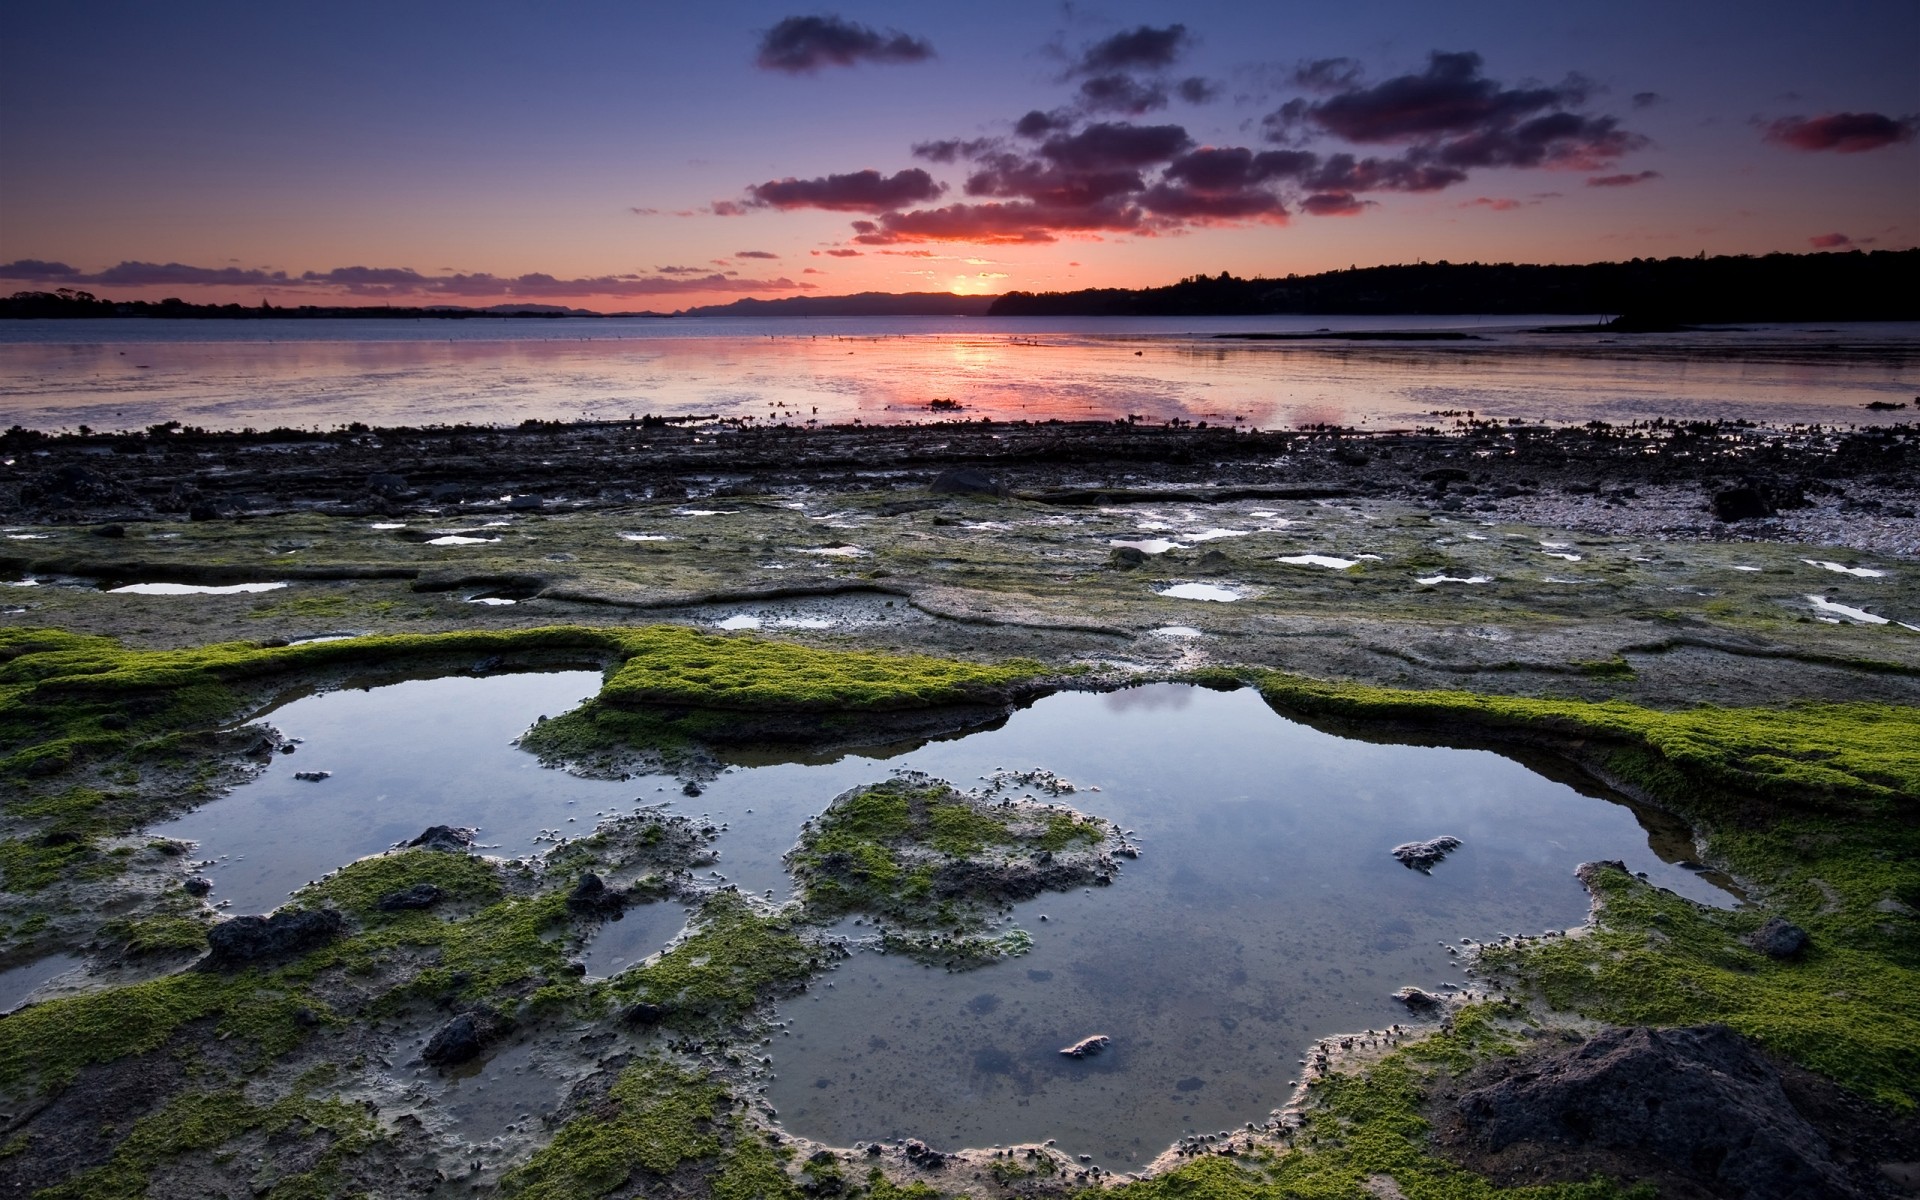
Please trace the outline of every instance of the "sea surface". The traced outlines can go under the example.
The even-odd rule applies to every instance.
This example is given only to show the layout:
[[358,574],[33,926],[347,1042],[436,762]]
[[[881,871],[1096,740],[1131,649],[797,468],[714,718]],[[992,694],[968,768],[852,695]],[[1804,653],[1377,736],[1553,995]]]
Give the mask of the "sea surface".
[[[905,423],[960,419],[1179,419],[1269,429],[1328,422],[1373,429],[1448,426],[1463,416],[1573,424],[1594,420],[1743,419],[1772,424],[1883,424],[1914,419],[1920,406],[1920,323],[1773,325],[1632,336],[1569,328],[1597,317],[950,318],[163,320],[0,321],[0,421],[40,429],[131,430],[170,420],[217,430],[450,424],[708,415],[772,424]],[[1381,329],[1469,333],[1470,341],[1237,340],[1230,334],[1347,334]],[[1907,409],[1869,410],[1874,401]]]

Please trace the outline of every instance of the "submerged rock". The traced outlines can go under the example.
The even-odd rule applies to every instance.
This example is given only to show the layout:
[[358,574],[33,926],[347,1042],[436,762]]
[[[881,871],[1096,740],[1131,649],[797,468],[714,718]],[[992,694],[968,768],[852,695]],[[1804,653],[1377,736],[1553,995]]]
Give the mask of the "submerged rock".
[[425,909],[437,903],[445,896],[445,892],[434,884],[422,882],[388,894],[380,898],[377,903],[378,910],[392,912]]
[[1005,496],[1007,492],[1006,486],[979,470],[968,468],[954,468],[940,472],[930,484],[930,491],[936,494],[950,494],[996,496]]
[[1062,1056],[1073,1058],[1081,1058],[1097,1054],[1110,1045],[1111,1039],[1108,1035],[1096,1034],[1081,1039],[1059,1051]]
[[625,908],[625,897],[619,892],[609,888],[601,877],[592,871],[583,873],[568,897],[567,902],[569,908],[577,912],[608,915],[620,913]]
[[193,876],[185,880],[182,885],[183,889],[190,895],[202,897],[210,893],[213,889],[214,885],[211,879],[203,876]]
[[1390,853],[1405,866],[1423,873],[1431,873],[1431,869],[1463,844],[1457,837],[1445,835],[1428,840],[1404,843],[1394,847]]
[[212,926],[206,934],[210,952],[200,965],[203,970],[235,970],[288,957],[323,946],[344,934],[347,925],[339,913],[330,909],[282,911],[268,916],[240,916]]
[[471,850],[473,842],[473,830],[462,827],[437,825],[427,829],[420,835],[405,845],[410,848],[418,848],[451,853],[466,853]]
[[1774,917],[1765,922],[1760,928],[1747,936],[1746,943],[1758,951],[1773,959],[1789,959],[1801,953],[1808,945],[1808,936],[1802,928],[1779,917]]
[[507,1022],[491,1009],[482,1007],[456,1016],[435,1032],[420,1056],[431,1066],[448,1066],[460,1064],[476,1057],[507,1028]]
[[1415,1012],[1430,1012],[1444,1006],[1446,1002],[1442,997],[1413,986],[1399,988],[1391,997],[1399,1001]]
[[1648,1162],[1650,1167],[1697,1182],[1714,1194],[1756,1200],[1786,1200],[1790,1197],[1844,1197],[1858,1194],[1833,1160],[1828,1143],[1788,1100],[1779,1070],[1754,1047],[1724,1025],[1674,1029],[1623,1028],[1604,1031],[1578,1047],[1528,1065],[1522,1074],[1463,1094],[1455,1104],[1471,1140],[1495,1152],[1515,1145],[1574,1146],[1605,1150]]
[[325,770],[308,770],[295,772],[293,778],[299,781],[314,782],[322,781],[331,777],[332,772]]

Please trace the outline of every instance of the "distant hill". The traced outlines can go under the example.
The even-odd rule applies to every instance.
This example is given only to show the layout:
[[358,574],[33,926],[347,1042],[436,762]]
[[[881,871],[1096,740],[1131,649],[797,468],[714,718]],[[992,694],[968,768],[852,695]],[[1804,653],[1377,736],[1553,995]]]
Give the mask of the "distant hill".
[[1920,320],[1920,250],[1891,251],[1649,259],[1579,265],[1459,264],[1444,262],[1360,268],[1279,279],[1196,275],[1164,287],[1039,293],[1010,292],[993,303],[990,316],[1176,316],[1302,314],[1322,315],[1595,314],[1623,317],[1622,327],[1652,328],[1684,322]]
[[985,316],[997,298],[993,296],[972,296],[949,293],[903,293],[865,292],[846,296],[823,297],[804,296],[767,300],[746,298],[724,305],[704,306],[683,310],[677,315],[692,317],[859,317],[884,316]]
[[98,298],[88,292],[64,288],[51,292],[21,291],[0,299],[0,318],[21,319],[122,318],[253,320],[353,319],[456,319],[493,318],[545,319],[568,317],[664,317],[668,315],[654,312],[603,314],[590,310],[553,305],[509,303],[480,308],[445,305],[413,306],[371,305],[287,306],[189,303],[173,297],[160,301],[116,301]]

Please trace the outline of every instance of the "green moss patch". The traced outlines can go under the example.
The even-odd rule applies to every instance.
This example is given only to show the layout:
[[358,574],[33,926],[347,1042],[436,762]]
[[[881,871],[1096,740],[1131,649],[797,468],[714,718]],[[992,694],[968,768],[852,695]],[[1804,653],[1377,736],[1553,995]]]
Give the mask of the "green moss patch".
[[794,988],[822,967],[834,951],[801,937],[797,913],[764,914],[736,892],[724,891],[710,896],[692,920],[692,930],[684,940],[645,966],[626,972],[610,983],[611,994],[622,1000],[637,1000],[661,1006],[677,1023],[738,1019],[763,998]]
[[469,855],[421,849],[409,849],[357,860],[300,892],[297,903],[305,907],[335,907],[367,923],[385,923],[401,914],[382,912],[378,907],[380,899],[422,883],[437,887],[448,901],[496,900],[504,888],[494,865],[483,859]]
[[721,1151],[722,1111],[731,1104],[724,1087],[652,1059],[625,1068],[601,1103],[564,1124],[550,1143],[502,1180],[502,1193],[525,1200],[584,1200],[604,1196],[626,1185],[638,1173],[664,1177],[684,1163],[712,1158]]

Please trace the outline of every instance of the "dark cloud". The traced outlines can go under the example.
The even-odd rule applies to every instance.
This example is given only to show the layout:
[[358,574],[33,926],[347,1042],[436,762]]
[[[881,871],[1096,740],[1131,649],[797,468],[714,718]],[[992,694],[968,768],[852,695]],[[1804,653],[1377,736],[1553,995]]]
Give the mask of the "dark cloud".
[[1159,82],[1138,80],[1124,73],[1109,73],[1090,77],[1082,82],[1079,89],[1079,104],[1085,112],[1111,112],[1136,115],[1166,107],[1169,101],[1168,89]]
[[782,257],[776,253],[758,250],[737,251],[733,257],[749,259],[777,259]]
[[1029,199],[1045,205],[1065,207],[1095,205],[1142,189],[1145,185],[1140,171],[1125,169],[1101,170],[1069,170],[1053,164],[1009,154],[992,158],[966,180],[965,191],[969,196]]
[[1354,87],[1306,107],[1304,116],[1319,128],[1355,143],[1411,142],[1506,127],[1529,115],[1584,100],[1586,91],[1577,85],[1508,89],[1481,74],[1482,56],[1472,52],[1447,53],[1432,52],[1425,72],[1398,76],[1368,88]]
[[1063,131],[1071,127],[1072,121],[1064,115],[1055,113],[1051,114],[1037,110],[1032,110],[1019,119],[1014,125],[1014,133],[1024,138],[1037,139],[1052,133]]
[[[730,200],[717,200],[712,203],[709,210],[713,215],[725,217],[745,215],[749,210],[749,206],[739,202]],[[689,211],[680,215],[697,215],[696,211]]]
[[126,261],[96,273],[82,273],[65,264],[23,260],[0,267],[0,277],[31,282],[60,282],[108,287],[177,286],[267,287],[276,290],[342,291],[364,297],[474,298],[497,297],[528,299],[598,295],[616,297],[716,291],[738,292],[796,290],[811,286],[786,279],[744,279],[725,273],[698,274],[699,269],[675,268],[672,274],[602,276],[566,279],[538,272],[508,278],[484,273],[423,274],[411,268],[349,266],[292,275],[286,272]]
[[1090,126],[1076,134],[1056,136],[1043,143],[1039,151],[1041,155],[1064,168],[1075,170],[1098,170],[1139,168],[1170,160],[1192,144],[1184,127],[1176,125],[1139,126],[1122,123],[1101,123]]
[[748,187],[749,201],[752,205],[786,210],[808,208],[836,211],[882,212],[937,198],[946,189],[922,169],[908,167],[888,178],[871,169],[808,180],[790,178]]
[[1318,92],[1339,92],[1352,90],[1357,87],[1363,75],[1362,67],[1356,60],[1346,57],[1332,57],[1315,60],[1303,61],[1297,65],[1291,74],[1291,82],[1297,86]]
[[1284,223],[1288,214],[1285,205],[1277,194],[1260,188],[1208,190],[1162,183],[1147,190],[1139,201],[1147,210],[1159,216],[1186,222],[1206,223],[1212,221],[1240,222],[1257,219],[1272,223]]
[[1300,205],[1303,210],[1315,216],[1350,216],[1360,214],[1370,202],[1361,201],[1349,192],[1324,192],[1309,195],[1302,200]]
[[855,222],[856,242],[867,245],[887,245],[912,242],[955,241],[981,244],[1046,243],[1056,241],[1058,233],[1133,232],[1142,227],[1143,214],[1136,206],[1119,204],[1058,208],[1021,201],[1006,203],[954,204],[942,208],[884,214],[875,222]]
[[829,256],[843,258],[857,257],[862,256],[862,252],[858,250],[843,248],[828,249],[824,252]]
[[1180,80],[1176,88],[1178,95],[1187,103],[1196,105],[1209,103],[1218,98],[1220,89],[1218,85],[1204,77],[1195,76]]
[[1346,193],[1377,191],[1428,192],[1437,191],[1464,181],[1467,174],[1458,168],[1432,165],[1404,158],[1387,159],[1375,158],[1357,159],[1354,155],[1342,153],[1329,156],[1302,176],[1303,185],[1316,191]]
[[916,143],[910,147],[910,152],[914,157],[942,164],[952,163],[963,158],[972,158],[996,149],[1002,142],[998,138],[981,138],[971,140],[947,139]]
[[1184,24],[1173,24],[1162,29],[1144,25],[1131,30],[1116,34],[1096,43],[1085,51],[1076,66],[1077,71],[1090,74],[1120,71],[1159,70],[1171,66],[1191,41]]
[[1818,249],[1836,249],[1854,246],[1854,239],[1846,234],[1837,232],[1814,236],[1808,239],[1810,245]]
[[1169,164],[1163,173],[1167,181],[1209,191],[1236,191],[1274,180],[1299,177],[1313,170],[1319,163],[1318,156],[1309,152],[1288,150],[1256,152],[1243,147],[1206,147],[1182,155]]
[[705,273],[708,268],[702,267],[681,265],[657,266],[654,273],[662,275],[697,275]]
[[803,269],[801,273],[804,274],[818,275],[824,273],[813,267],[808,267]]
[[1589,116],[1565,111],[1546,114],[1509,126],[1495,126],[1440,144],[1432,155],[1442,163],[1455,168],[1555,166],[1581,170],[1601,169],[1623,155],[1646,145],[1645,137],[1620,129],[1615,117]]
[[1484,207],[1494,211],[1509,211],[1528,206],[1532,202],[1513,198],[1495,197],[1486,197],[1482,196],[1463,203],[1461,207],[1465,208],[1476,207]]
[[1646,109],[1664,102],[1666,98],[1658,93],[1650,91],[1643,91],[1634,94],[1631,98],[1632,105],[1637,109]]
[[1802,151],[1832,151],[1840,153],[1861,153],[1912,141],[1920,127],[1920,118],[1909,116],[1897,118],[1878,113],[1841,112],[1811,118],[1791,117],[1777,119],[1766,126],[1764,137],[1770,143]]
[[1586,181],[1587,187],[1614,188],[1632,186],[1661,178],[1661,173],[1654,170],[1644,170],[1637,173],[1626,173],[1589,177]]
[[833,16],[797,16],[784,19],[763,35],[755,61],[760,68],[805,74],[827,66],[851,67],[860,62],[907,63],[930,59],[935,53],[930,43],[895,30],[880,31]]
[[630,210],[633,214],[641,216],[650,216],[659,215],[660,209],[648,207],[631,207]]

